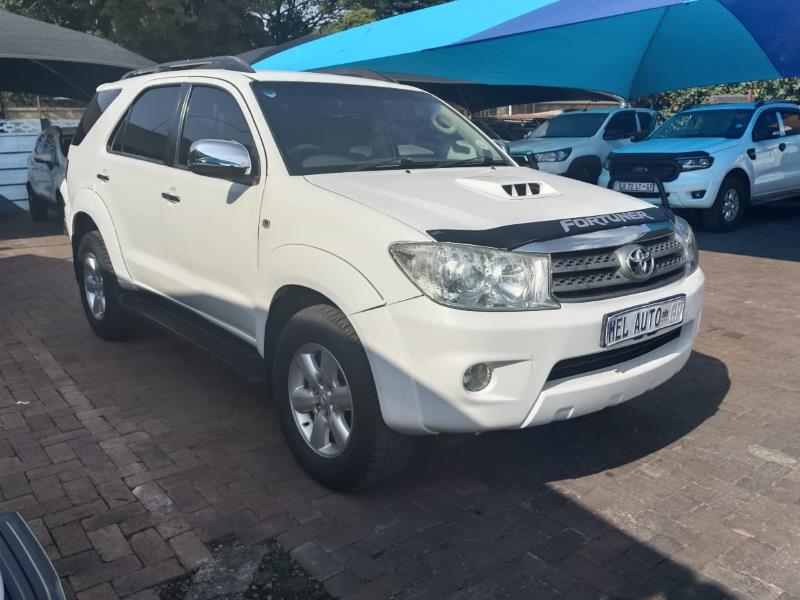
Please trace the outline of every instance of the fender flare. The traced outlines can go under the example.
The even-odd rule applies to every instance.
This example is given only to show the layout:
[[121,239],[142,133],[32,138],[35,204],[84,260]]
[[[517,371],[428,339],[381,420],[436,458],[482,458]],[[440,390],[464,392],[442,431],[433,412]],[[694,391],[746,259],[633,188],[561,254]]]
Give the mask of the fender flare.
[[259,272],[264,274],[256,286],[256,299],[257,313],[256,332],[259,351],[264,353],[264,338],[270,305],[278,292],[288,286],[298,286],[310,289],[329,299],[347,316],[385,305],[385,299],[363,274],[351,264],[338,256],[317,247],[299,244],[290,244],[278,247],[260,257]]
[[102,199],[91,188],[81,188],[75,195],[70,194],[69,203],[70,212],[66,219],[69,235],[72,240],[75,233],[75,224],[80,214],[85,214],[94,222],[102,237],[111,260],[115,275],[122,285],[132,283],[132,277],[127,269],[111,215]]

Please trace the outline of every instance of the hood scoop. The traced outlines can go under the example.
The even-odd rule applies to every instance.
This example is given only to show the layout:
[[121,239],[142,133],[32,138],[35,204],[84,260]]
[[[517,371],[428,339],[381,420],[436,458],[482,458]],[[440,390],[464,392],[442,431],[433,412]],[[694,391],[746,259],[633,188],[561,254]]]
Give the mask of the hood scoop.
[[474,191],[480,192],[502,200],[512,200],[549,197],[560,195],[558,191],[544,182],[524,180],[516,177],[479,177],[460,178],[456,180],[457,184]]

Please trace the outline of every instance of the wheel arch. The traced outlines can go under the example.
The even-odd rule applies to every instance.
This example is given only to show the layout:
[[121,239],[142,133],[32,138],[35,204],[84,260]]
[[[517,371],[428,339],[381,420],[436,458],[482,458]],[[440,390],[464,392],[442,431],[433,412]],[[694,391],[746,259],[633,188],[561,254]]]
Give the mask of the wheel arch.
[[348,316],[386,304],[383,297],[363,274],[347,261],[325,250],[305,245],[286,245],[275,249],[260,260],[259,271],[265,275],[258,288],[259,307],[256,328],[258,338],[258,346],[268,365],[271,364],[271,351],[284,325],[292,315],[306,307],[316,304],[330,304]]
[[723,179],[723,181],[729,177],[733,177],[739,180],[745,188],[746,196],[746,203],[749,203],[751,195],[751,184],[750,177],[744,169],[740,167],[735,167],[729,171]]
[[575,158],[571,163],[567,171],[568,175],[571,171],[574,174],[577,170],[583,167],[589,168],[595,182],[598,180],[602,172],[602,161],[598,155],[583,155]]
[[111,215],[102,200],[91,189],[84,189],[70,199],[70,210],[67,224],[73,250],[73,258],[77,258],[77,250],[81,239],[88,231],[97,230],[102,237],[110,258],[117,279],[122,285],[131,281],[131,277],[127,269]]

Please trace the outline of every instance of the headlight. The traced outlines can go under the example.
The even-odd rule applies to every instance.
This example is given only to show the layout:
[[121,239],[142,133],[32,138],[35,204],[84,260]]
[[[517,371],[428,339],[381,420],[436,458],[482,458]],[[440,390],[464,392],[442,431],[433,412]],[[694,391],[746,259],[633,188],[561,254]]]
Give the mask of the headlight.
[[408,278],[428,297],[436,302],[453,308],[484,311],[518,311],[552,309],[559,308],[559,304],[550,297],[550,256],[525,253],[508,252],[472,246],[446,243],[395,243],[390,248],[391,255]]
[[569,148],[552,151],[533,154],[538,162],[560,162],[566,160],[570,155],[572,150],[573,149]]
[[691,273],[695,271],[699,264],[699,251],[697,242],[695,236],[691,227],[687,221],[679,216],[675,216],[676,233],[684,249],[684,255],[687,266],[687,272]]
[[705,169],[711,167],[714,161],[714,158],[710,156],[703,156],[699,157],[695,157],[679,158],[675,160],[680,166],[682,171],[689,171]]

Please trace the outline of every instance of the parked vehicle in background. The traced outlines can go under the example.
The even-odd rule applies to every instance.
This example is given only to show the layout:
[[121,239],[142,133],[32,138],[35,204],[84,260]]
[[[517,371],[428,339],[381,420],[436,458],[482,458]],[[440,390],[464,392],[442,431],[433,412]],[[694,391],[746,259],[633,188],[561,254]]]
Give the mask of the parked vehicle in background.
[[30,212],[33,219],[39,221],[47,219],[49,208],[56,211],[63,215],[63,202],[59,189],[66,173],[68,152],[75,132],[75,128],[63,128],[55,126],[49,126],[38,136],[34,149],[27,159],[28,169],[27,186]]
[[610,152],[644,138],[651,133],[659,113],[648,109],[625,109],[593,109],[565,112],[543,123],[523,139],[509,144],[509,152],[513,157],[527,156],[532,165],[541,170],[590,183],[597,183],[604,161]]
[[730,231],[738,225],[748,207],[798,195],[800,191],[800,108],[796,103],[783,101],[761,101],[753,103],[693,106],[677,113],[654,132],[646,141],[614,151],[609,158],[600,185],[608,186],[610,182],[615,189],[655,203],[662,203],[662,189],[669,205],[674,208],[699,209],[705,226],[712,231]]
[[414,435],[524,428],[575,417],[632,399],[669,379],[687,362],[699,326],[704,280],[691,227],[669,212],[616,192],[517,166],[469,121],[427,92],[387,82],[326,74],[185,68],[133,76],[101,87],[86,114],[72,148],[66,188],[66,218],[85,317],[100,338],[121,338],[135,326],[134,313],[174,331],[256,380],[271,379],[273,400],[289,447],[300,464],[323,484],[340,489],[370,485],[399,470],[409,455]]

